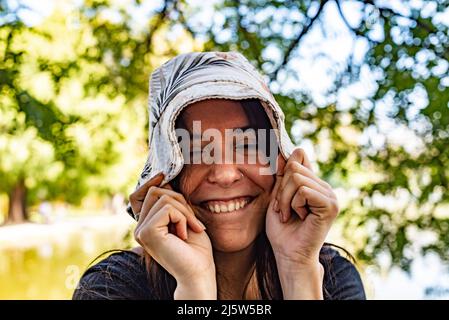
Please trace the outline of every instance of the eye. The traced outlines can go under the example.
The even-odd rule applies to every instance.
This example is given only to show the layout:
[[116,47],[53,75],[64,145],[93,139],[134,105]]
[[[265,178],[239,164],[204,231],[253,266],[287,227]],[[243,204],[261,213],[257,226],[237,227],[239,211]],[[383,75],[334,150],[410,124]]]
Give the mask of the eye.
[[202,149],[194,149],[190,151],[191,154],[195,154],[202,153]]
[[255,143],[246,143],[244,144],[237,144],[236,146],[236,150],[239,151],[255,151],[257,148],[257,144]]
[[197,154],[201,155],[203,150],[201,149],[195,149],[190,151],[190,155],[191,157],[195,155],[199,155]]

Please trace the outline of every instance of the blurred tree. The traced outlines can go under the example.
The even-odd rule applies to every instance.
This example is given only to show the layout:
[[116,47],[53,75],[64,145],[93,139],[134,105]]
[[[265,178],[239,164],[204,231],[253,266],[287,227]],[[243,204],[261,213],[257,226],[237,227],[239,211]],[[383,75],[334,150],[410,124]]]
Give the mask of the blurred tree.
[[[97,97],[103,97],[103,116],[111,101],[131,106],[142,104],[137,108],[119,109],[121,118],[128,110],[143,110],[151,69],[177,53],[203,49],[199,39],[205,42],[204,50],[239,50],[264,72],[276,97],[286,114],[287,125],[297,143],[311,142],[316,151],[320,174],[337,188],[346,190],[340,221],[359,258],[370,261],[383,252],[389,253],[392,264],[408,269],[416,248],[412,238],[422,231],[431,239],[419,247],[423,252],[434,251],[448,261],[449,236],[448,193],[449,161],[448,73],[449,41],[447,0],[419,1],[380,1],[306,0],[298,1],[264,0],[216,1],[212,11],[207,11],[207,4],[195,8],[188,0],[162,0],[156,12],[146,10],[144,1],[119,2],[86,0],[70,17],[80,40],[71,47],[74,54],[64,59],[30,58],[43,45],[12,46],[22,32],[34,39],[46,39],[58,29],[66,37],[64,26],[51,27],[44,33],[38,28],[27,28],[6,9],[6,2],[2,1],[1,32],[1,79],[0,128],[7,138],[0,141],[0,173],[7,176],[0,181],[1,190],[8,190],[12,198],[26,189],[30,190],[30,176],[35,178],[34,184],[55,195],[62,190],[64,198],[75,180],[75,194],[81,196],[95,180],[105,191],[112,182],[98,177],[118,177],[103,173],[112,153],[106,151],[101,161],[93,151],[104,147],[115,148],[114,123],[99,120],[89,127],[93,116],[70,99],[56,99],[59,94],[80,82],[82,89],[77,101],[91,101],[90,106],[97,105]],[[26,65],[33,64],[50,78],[55,94],[45,98],[25,86],[27,75],[33,75],[31,83],[45,83]],[[309,76],[322,69],[327,70],[312,85],[325,87],[320,96],[308,82]],[[88,138],[100,136],[94,149],[89,139],[77,144],[73,136]],[[16,150],[45,150],[35,158]],[[138,130],[146,117],[141,114],[125,123],[136,121]],[[102,132],[101,123],[111,131],[105,136],[91,133]],[[79,145],[86,147],[80,156]],[[333,81],[326,87],[327,78]],[[139,26],[137,15],[143,22]],[[91,130],[83,131],[87,125]]]
[[[136,173],[142,166],[146,136],[144,130],[146,123],[145,113],[147,76],[150,65],[143,66],[144,58],[148,50],[132,51],[133,39],[129,29],[119,34],[120,26],[109,25],[106,17],[96,17],[97,25],[90,25],[85,13],[74,11],[74,5],[67,2],[58,5],[52,14],[36,25],[28,26],[20,19],[20,14],[29,9],[24,5],[0,0],[0,191],[9,194],[9,208],[6,223],[24,222],[27,218],[27,207],[41,200],[59,200],[78,204],[86,194],[108,195],[118,192],[126,193],[134,186]],[[100,54],[98,44],[101,40],[102,27],[129,44],[127,51],[139,56],[140,70],[127,68],[129,72],[125,77],[115,76],[115,70],[108,61],[114,61],[114,53],[106,49]],[[126,55],[121,60],[119,65],[126,69]],[[111,38],[109,48],[115,49]]]
[[[318,163],[321,175],[335,186],[344,188],[351,197],[342,210],[342,217],[346,238],[352,241],[358,257],[372,262],[381,252],[388,252],[392,263],[408,270],[416,247],[411,239],[419,232],[426,233],[431,238],[418,250],[437,252],[445,261],[449,260],[449,182],[449,75],[448,71],[449,47],[449,1],[381,1],[305,0],[301,1],[261,0],[222,1],[216,5],[213,21],[207,28],[194,23],[194,17],[184,17],[187,30],[207,36],[206,50],[239,50],[269,76],[269,81],[278,101],[285,111],[289,129],[297,127],[299,134],[292,136],[298,142],[311,141],[319,152]],[[308,52],[313,56],[309,63],[318,61],[322,68],[328,66],[326,78],[333,78],[333,84],[326,88],[325,99],[317,99],[312,90],[299,78]],[[309,36],[312,32],[323,43],[332,42],[330,50],[319,52]],[[346,34],[338,34],[333,20],[338,19]],[[338,54],[346,51],[350,52],[345,59],[338,59]],[[297,79],[300,85],[292,88],[290,79]],[[343,95],[351,96],[350,103],[343,101]]]
[[145,160],[146,133],[144,129],[148,126],[145,106],[147,99],[148,77],[154,65],[159,65],[180,51],[202,50],[201,43],[192,40],[187,32],[170,32],[175,23],[168,18],[176,3],[168,1],[160,12],[149,11],[142,26],[137,25],[131,15],[131,10],[140,10],[139,2],[93,1],[86,0],[81,7],[72,1],[54,2],[55,7],[51,14],[35,25],[26,25],[21,17],[30,9],[25,4],[0,0],[0,176],[0,191],[9,194],[9,206],[7,223],[24,222],[27,218],[27,206],[42,200],[59,200],[77,204],[87,195],[109,195],[119,192],[127,194],[135,185],[136,177]]

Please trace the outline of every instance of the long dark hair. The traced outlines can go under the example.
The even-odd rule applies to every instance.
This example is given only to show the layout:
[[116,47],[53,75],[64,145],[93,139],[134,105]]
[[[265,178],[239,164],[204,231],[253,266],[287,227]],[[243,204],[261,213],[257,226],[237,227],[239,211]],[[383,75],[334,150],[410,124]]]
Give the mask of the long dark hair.
[[[255,250],[255,269],[260,298],[264,300],[283,300],[283,295],[276,264],[274,253],[266,234],[265,229],[256,237]],[[151,287],[152,287],[155,299],[168,300],[173,299],[176,286],[176,279],[171,275],[145,252],[143,257],[146,266]],[[270,121],[259,100],[255,99],[239,100],[248,119],[250,127],[254,129],[272,129]],[[329,275],[331,268],[330,263],[331,257],[322,250],[320,253],[320,261],[325,269],[325,273]],[[175,191],[180,192],[180,174],[169,183]],[[185,127],[182,115],[176,119],[176,128]],[[323,295],[328,298],[328,292],[323,285]],[[335,246],[336,248],[343,249],[349,257],[351,255],[341,247]],[[325,243],[325,246],[334,246],[331,244]],[[270,134],[266,142],[269,143]],[[269,148],[264,149],[269,151]]]

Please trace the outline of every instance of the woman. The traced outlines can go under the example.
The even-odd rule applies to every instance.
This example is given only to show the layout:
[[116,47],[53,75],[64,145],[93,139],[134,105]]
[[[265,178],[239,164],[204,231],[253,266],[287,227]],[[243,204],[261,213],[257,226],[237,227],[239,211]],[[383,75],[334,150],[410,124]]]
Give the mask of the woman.
[[322,299],[365,299],[365,294],[360,277],[354,266],[324,242],[331,225],[338,213],[337,200],[330,186],[313,173],[309,160],[302,149],[295,149],[285,129],[283,113],[260,75],[244,57],[237,53],[204,52],[180,55],[164,64],[151,75],[149,111],[150,119],[149,156],[135,191],[131,196],[128,211],[138,222],[134,235],[141,246],[130,251],[121,251],[112,255],[86,271],[74,295],[74,299]]

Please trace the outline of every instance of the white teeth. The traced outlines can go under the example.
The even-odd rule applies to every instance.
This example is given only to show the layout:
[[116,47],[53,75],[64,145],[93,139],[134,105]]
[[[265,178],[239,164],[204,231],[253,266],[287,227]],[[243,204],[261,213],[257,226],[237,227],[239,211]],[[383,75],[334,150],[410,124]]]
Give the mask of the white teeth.
[[225,203],[214,203],[216,204],[210,203],[206,204],[206,208],[210,211],[214,213],[221,213],[232,212],[243,208],[248,204],[248,200],[242,200],[240,201],[228,201]]

